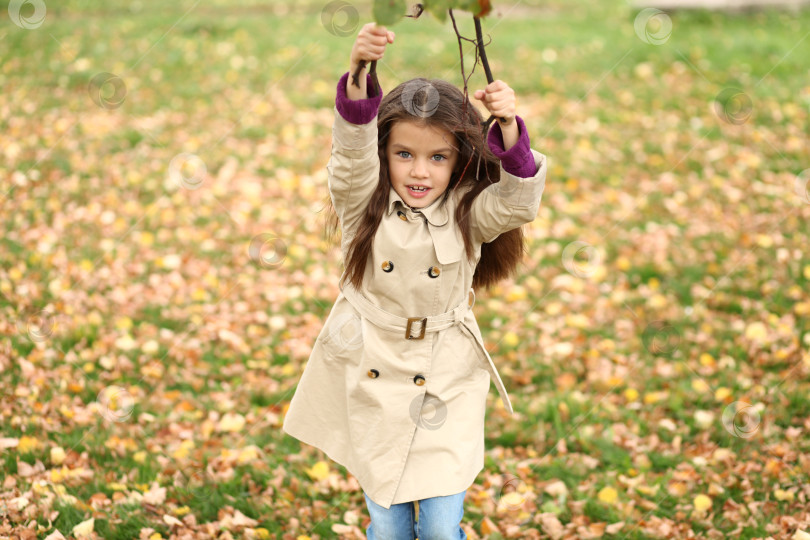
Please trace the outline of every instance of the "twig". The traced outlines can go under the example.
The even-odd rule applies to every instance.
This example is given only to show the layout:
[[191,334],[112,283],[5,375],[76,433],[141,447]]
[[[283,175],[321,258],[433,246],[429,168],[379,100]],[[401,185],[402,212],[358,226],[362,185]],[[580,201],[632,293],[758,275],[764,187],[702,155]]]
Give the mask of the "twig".
[[[486,55],[480,20],[478,17],[474,17],[475,28],[477,39],[477,46],[478,54],[484,67],[488,83],[492,83],[494,80]],[[491,115],[484,124],[485,132],[495,117]],[[498,117],[498,121],[505,123],[507,119]]]
[[[372,88],[367,89],[368,97],[375,97],[381,89],[380,88],[376,72],[376,67],[377,61],[373,60],[369,68],[369,74],[373,84]],[[352,83],[355,87],[360,88],[360,84],[359,79],[363,69],[365,68],[367,63],[365,60],[361,60],[358,64],[357,68],[353,74],[352,72]]]

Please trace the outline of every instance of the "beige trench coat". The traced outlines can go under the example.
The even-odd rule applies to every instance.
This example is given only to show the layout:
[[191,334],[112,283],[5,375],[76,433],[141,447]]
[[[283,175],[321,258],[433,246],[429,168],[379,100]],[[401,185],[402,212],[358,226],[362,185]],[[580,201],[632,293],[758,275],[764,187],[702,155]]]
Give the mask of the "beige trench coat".
[[[496,369],[487,352],[471,308],[471,285],[482,242],[493,241],[498,235],[535,219],[539,206],[547,171],[545,156],[532,149],[537,171],[534,177],[522,179],[501,170],[501,181],[484,190],[473,203],[471,222],[476,251],[475,265],[468,262],[454,216],[459,195],[451,195],[443,205],[440,200],[418,212],[405,206],[393,188],[368,261],[362,291],[342,289],[316,341],[286,415],[282,429],[295,438],[320,449],[354,475],[368,496],[381,506],[458,493],[468,488],[483,468],[485,404],[490,381],[494,381],[507,410],[512,413],[511,404]],[[335,109],[332,152],[328,166],[330,194],[341,223],[343,255],[379,179],[376,118],[364,126],[347,123]],[[453,310],[440,330],[426,332],[420,340],[422,320],[414,320],[408,340],[403,326],[393,325],[395,318],[434,316]]]

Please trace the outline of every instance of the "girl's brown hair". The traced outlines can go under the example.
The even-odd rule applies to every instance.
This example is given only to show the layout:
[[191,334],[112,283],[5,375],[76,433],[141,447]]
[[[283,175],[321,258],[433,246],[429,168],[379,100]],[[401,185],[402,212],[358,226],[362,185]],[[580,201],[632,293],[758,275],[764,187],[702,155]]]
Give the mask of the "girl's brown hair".
[[[475,258],[471,235],[470,213],[473,201],[488,186],[500,180],[500,163],[486,144],[481,115],[459,89],[444,80],[416,78],[399,85],[383,98],[378,111],[378,153],[380,161],[380,176],[378,184],[370,199],[367,209],[348,248],[345,278],[359,290],[363,280],[366,262],[372,251],[373,239],[388,203],[390,184],[386,151],[386,140],[394,124],[400,121],[415,121],[422,125],[446,130],[454,136],[457,142],[458,158],[443,200],[438,203],[443,205],[452,192],[457,189],[464,193],[456,210],[455,217],[462,234],[468,260]],[[472,285],[476,289],[489,287],[514,273],[524,251],[524,239],[520,227],[502,233],[492,242],[482,244],[480,259],[475,270]],[[330,200],[326,234],[333,237],[339,226],[339,220]]]

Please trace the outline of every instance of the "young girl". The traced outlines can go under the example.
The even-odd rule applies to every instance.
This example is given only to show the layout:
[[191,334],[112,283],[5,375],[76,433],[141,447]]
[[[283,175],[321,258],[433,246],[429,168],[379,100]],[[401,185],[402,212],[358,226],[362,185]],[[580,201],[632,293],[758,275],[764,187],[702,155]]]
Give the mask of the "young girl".
[[545,182],[546,157],[531,149],[524,122],[516,116],[514,91],[499,80],[474,94],[498,120],[485,139],[481,115],[457,88],[444,81],[417,79],[401,84],[384,97],[363,71],[355,87],[350,78],[360,63],[381,59],[386,46],[394,41],[394,33],[370,23],[361,29],[351,52],[351,69],[338,82],[331,158],[327,167],[331,199],[342,234],[341,249],[345,265],[338,297],[318,337],[284,421],[283,431],[321,450],[354,475],[363,489],[371,520],[366,533],[369,539],[465,539],[461,524],[465,492],[483,468],[485,402],[491,379],[495,382],[507,412],[512,412],[510,400],[485,347],[473,313],[474,288],[486,287],[513,272],[524,250],[520,226],[535,219]]

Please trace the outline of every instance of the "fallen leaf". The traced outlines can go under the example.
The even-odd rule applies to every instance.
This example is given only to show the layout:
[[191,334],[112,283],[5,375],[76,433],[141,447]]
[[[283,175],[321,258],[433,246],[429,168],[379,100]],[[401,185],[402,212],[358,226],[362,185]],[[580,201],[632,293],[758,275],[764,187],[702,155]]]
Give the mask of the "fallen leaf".
[[81,522],[74,526],[71,531],[74,536],[80,537],[89,536],[93,533],[94,529],[94,517],[89,519]]
[[329,466],[327,462],[323,461],[319,461],[310,468],[306,470],[307,474],[315,481],[322,480],[328,477],[329,473]]

